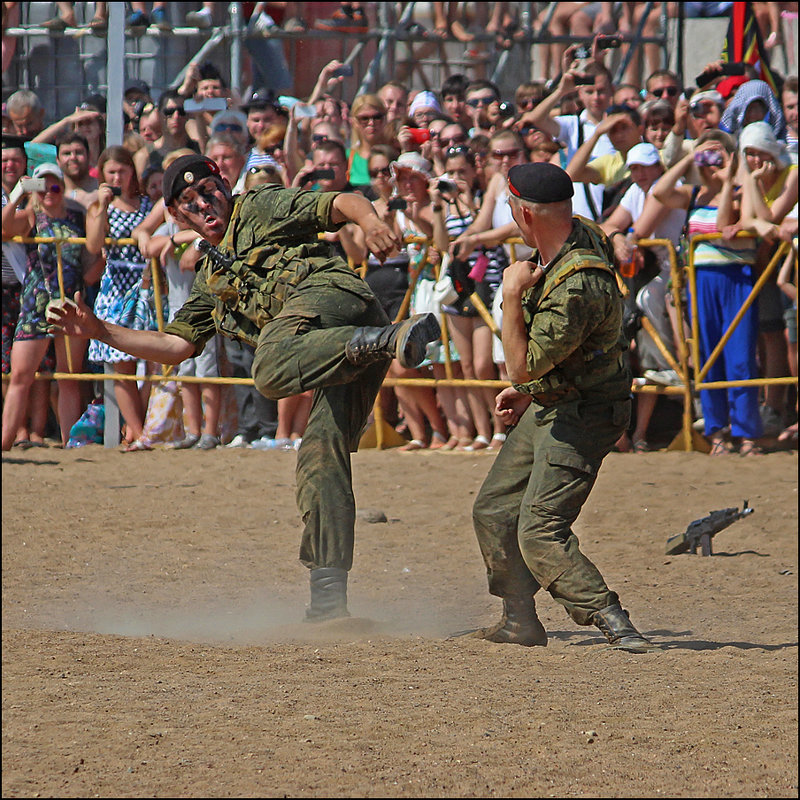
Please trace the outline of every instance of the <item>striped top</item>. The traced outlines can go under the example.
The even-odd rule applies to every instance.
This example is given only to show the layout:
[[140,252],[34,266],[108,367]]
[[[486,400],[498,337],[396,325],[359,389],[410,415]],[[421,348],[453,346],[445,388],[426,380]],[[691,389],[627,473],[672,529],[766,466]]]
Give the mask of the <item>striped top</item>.
[[[757,243],[754,238],[742,238],[730,241],[718,240],[703,242],[696,247],[694,261],[696,267],[703,268],[723,267],[734,265],[751,265],[755,263]],[[718,208],[714,206],[697,206],[691,210],[689,220],[688,233],[690,237],[699,234],[719,233],[716,220]]]

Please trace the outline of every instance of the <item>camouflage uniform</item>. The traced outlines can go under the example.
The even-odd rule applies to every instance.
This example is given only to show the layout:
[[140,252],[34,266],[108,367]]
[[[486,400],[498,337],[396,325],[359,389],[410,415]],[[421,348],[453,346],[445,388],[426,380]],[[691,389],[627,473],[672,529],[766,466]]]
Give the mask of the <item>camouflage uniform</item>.
[[268,185],[250,191],[235,199],[231,220],[218,250],[235,258],[230,268],[218,268],[208,256],[201,260],[190,297],[165,330],[194,344],[198,353],[215,330],[256,347],[252,373],[257,390],[272,400],[314,390],[313,404],[297,463],[297,503],[305,526],[299,556],[305,566],[351,569],[354,539],[355,503],[352,491],[350,453],[355,451],[390,361],[357,367],[345,358],[345,347],[359,326],[388,326],[389,321],[367,284],[317,235],[340,227],[330,219],[336,193],[309,192]]
[[596,567],[582,554],[571,527],[593,486],[603,459],[629,424],[631,375],[622,357],[621,328],[623,301],[612,267],[613,255],[607,240],[592,223],[576,216],[571,234],[544,279],[523,295],[523,315],[529,335],[527,363],[529,373],[551,366],[542,378],[514,387],[534,399],[498,454],[474,504],[473,521],[488,573],[490,593],[506,598],[530,596],[543,587],[563,605],[576,624],[591,625],[593,613],[619,602],[616,593],[610,591]]

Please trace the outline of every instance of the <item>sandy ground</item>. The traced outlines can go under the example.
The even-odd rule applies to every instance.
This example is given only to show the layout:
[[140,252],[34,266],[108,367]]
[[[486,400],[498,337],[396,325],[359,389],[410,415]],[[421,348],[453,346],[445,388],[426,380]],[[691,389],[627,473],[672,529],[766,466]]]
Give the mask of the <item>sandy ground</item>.
[[[636,625],[665,649],[645,656],[609,651],[596,628],[578,628],[547,594],[537,601],[551,640],[545,650],[448,637],[451,632],[496,621],[501,603],[487,594],[483,564],[471,529],[470,506],[494,455],[362,451],[353,459],[359,508],[384,511],[387,523],[358,522],[355,563],[350,582],[351,619],[313,626],[301,622],[308,591],[307,573],[297,560],[299,521],[294,502],[294,454],[252,451],[121,453],[94,446],[77,450],[32,450],[3,456],[3,580],[2,796],[566,797],[797,797],[798,500],[796,450],[747,459],[682,453],[610,454],[576,527],[583,547],[621,596]],[[716,536],[714,557],[664,555],[666,539],[713,509],[740,505],[746,498],[756,512]]]

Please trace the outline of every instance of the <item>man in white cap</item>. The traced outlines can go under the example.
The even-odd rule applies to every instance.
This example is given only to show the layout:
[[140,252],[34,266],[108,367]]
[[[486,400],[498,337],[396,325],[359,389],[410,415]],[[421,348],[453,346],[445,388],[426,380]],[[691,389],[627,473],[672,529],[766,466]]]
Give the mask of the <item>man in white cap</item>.
[[[706,130],[718,128],[725,108],[725,102],[721,94],[714,90],[695,92],[689,100],[683,98],[678,101],[675,110],[675,124],[665,140],[663,160],[665,167],[669,168],[690,152],[693,152],[693,140],[700,136]],[[699,183],[699,174],[696,179]]]

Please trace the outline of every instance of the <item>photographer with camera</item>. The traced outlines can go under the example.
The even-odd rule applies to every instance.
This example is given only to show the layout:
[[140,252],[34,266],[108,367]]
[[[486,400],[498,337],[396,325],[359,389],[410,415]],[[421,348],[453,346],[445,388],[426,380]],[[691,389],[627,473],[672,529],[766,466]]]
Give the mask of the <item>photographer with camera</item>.
[[[576,59],[577,47],[571,46],[566,49],[562,61],[562,75],[554,90],[531,111],[524,114],[521,118],[522,125],[533,125],[557,141],[566,145],[565,162],[569,163],[581,145],[592,137],[596,128],[604,118],[612,96],[612,79],[610,73],[599,61],[592,58]],[[603,186],[576,183],[573,204],[575,213],[593,220],[599,219],[602,209]],[[564,114],[553,117],[551,113],[560,105],[562,99],[576,90],[583,109],[579,114]],[[614,153],[614,148],[607,135],[600,135],[591,153],[591,159]],[[595,45],[593,51],[598,52]]]

